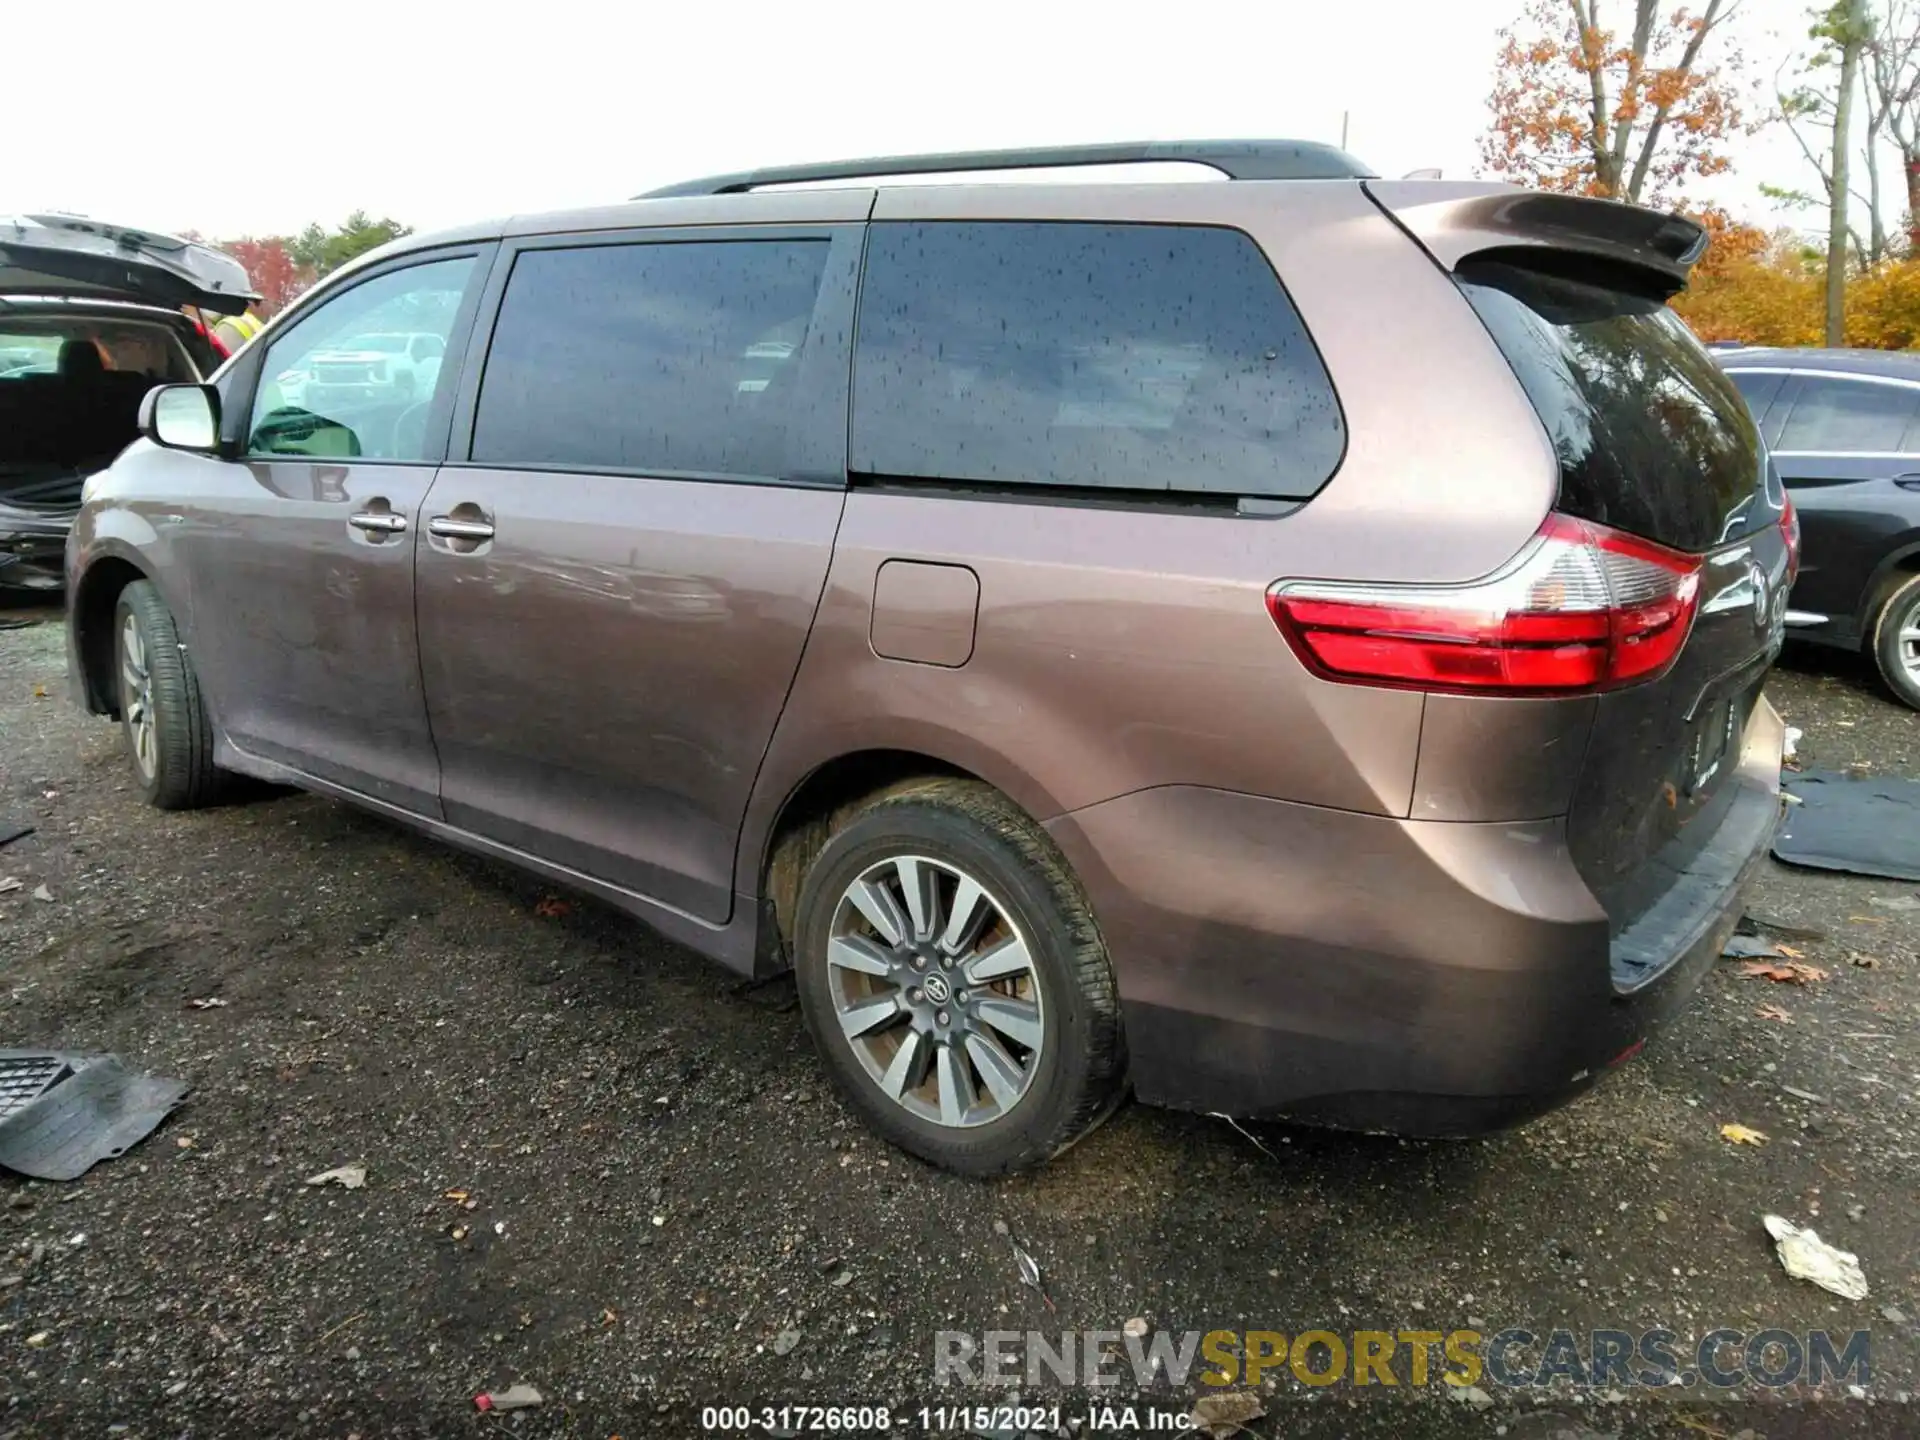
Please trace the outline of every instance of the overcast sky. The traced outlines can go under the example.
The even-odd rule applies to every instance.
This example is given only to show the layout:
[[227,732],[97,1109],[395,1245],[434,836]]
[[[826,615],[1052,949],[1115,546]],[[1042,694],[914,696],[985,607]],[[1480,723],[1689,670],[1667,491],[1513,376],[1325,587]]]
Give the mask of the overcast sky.
[[[678,178],[779,162],[908,151],[1131,139],[1288,136],[1337,141],[1347,112],[1349,149],[1385,175],[1437,165],[1450,177],[1473,174],[1499,29],[1520,9],[1519,0],[1267,0],[1251,3],[1094,4],[991,0],[927,3],[560,0],[508,4],[413,0],[295,5],[265,0],[0,0],[8,53],[34,61],[7,67],[8,138],[0,168],[0,212],[59,209],[161,230],[193,229],[220,238],[287,232],[361,208],[427,229],[493,215],[618,199]],[[1717,188],[1736,213],[1775,224],[1758,182],[1812,186],[1790,139],[1775,129],[1738,143],[1736,179]],[[1753,75],[1770,85],[1775,64],[1804,29],[1805,0],[1742,0],[1738,23]],[[1624,18],[1629,0],[1602,0]]]

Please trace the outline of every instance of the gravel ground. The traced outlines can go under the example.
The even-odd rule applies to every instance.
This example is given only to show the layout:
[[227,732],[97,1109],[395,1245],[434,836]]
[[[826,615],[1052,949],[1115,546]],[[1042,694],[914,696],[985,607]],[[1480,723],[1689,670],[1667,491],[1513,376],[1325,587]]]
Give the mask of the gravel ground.
[[[1478,1143],[1418,1144],[1222,1122],[1131,1106],[1044,1173],[988,1186],[939,1174],[870,1140],[830,1093],[782,986],[750,987],[585,899],[552,903],[537,884],[326,800],[276,794],[214,812],[164,816],[137,802],[116,730],[67,704],[58,614],[0,637],[0,816],[40,827],[0,853],[0,874],[24,882],[0,898],[0,1043],[108,1051],[194,1086],[186,1105],[137,1148],[66,1187],[0,1178],[0,1436],[696,1435],[715,1401],[891,1404],[899,1414],[998,1394],[932,1387],[935,1331],[1113,1329],[1138,1316],[1157,1329],[1673,1329],[1686,1342],[1711,1328],[1873,1331],[1868,1396],[1665,1391],[1477,1394],[1273,1382],[1254,1435],[1762,1436],[1920,1433],[1920,1204],[1918,912],[1878,904],[1916,887],[1769,867],[1750,904],[1755,914],[1824,934],[1791,942],[1826,978],[1797,987],[1717,969],[1682,1022],[1584,1101],[1519,1131]],[[1793,656],[1769,688],[1814,764],[1920,775],[1920,727],[1847,660]],[[1774,1210],[1861,1255],[1872,1298],[1850,1303],[1784,1275],[1758,1222]],[[546,1404],[510,1416],[477,1414],[472,1396],[518,1382],[538,1386]],[[364,1189],[308,1188],[304,1177],[349,1162],[368,1167]],[[1048,1298],[1023,1285],[1001,1224],[1039,1261]],[[1168,1415],[1192,1392],[1121,1393]],[[1762,1147],[1721,1139],[1730,1121],[1766,1132]]]

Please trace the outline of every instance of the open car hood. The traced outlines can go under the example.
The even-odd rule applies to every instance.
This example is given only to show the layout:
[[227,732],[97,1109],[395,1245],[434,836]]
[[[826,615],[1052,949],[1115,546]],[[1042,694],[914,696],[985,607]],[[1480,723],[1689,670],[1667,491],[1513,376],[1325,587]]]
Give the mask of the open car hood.
[[239,314],[257,297],[244,267],[236,259],[210,246],[162,234],[61,215],[0,215],[0,294],[31,294],[120,299],[176,307],[189,304],[216,314]]

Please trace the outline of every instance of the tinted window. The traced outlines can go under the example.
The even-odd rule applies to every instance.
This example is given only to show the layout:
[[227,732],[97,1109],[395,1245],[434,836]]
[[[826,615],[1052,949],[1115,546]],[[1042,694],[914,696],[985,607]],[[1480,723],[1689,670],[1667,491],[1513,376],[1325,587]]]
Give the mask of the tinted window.
[[1852,451],[1898,451],[1915,412],[1920,391],[1906,386],[1803,374],[1777,447],[1780,451],[1817,452]]
[[276,337],[265,354],[249,424],[248,455],[413,461],[435,458],[439,447],[429,444],[427,418],[433,402],[453,376],[436,360],[415,362],[406,355],[408,333],[432,334],[444,345],[453,328],[473,265],[470,256],[408,267],[371,278],[324,301]]
[[779,471],[787,411],[828,249],[824,239],[633,244],[521,252],[516,260],[493,336],[478,405],[472,453],[476,462],[561,468],[776,475]]
[[1756,425],[1738,390],[1664,301],[1574,275],[1494,260],[1469,259],[1458,268],[1462,287],[1502,350],[1541,419],[1561,463],[1561,510],[1698,553],[1766,521],[1771,513],[1753,503],[1763,484],[1763,453]]
[[1730,378],[1733,382],[1757,420],[1761,418],[1778,391],[1784,378],[1780,373],[1768,371],[1745,371],[1736,369],[1728,372]]
[[875,224],[861,290],[853,403],[852,464],[856,471],[885,476],[1247,495],[1306,496],[1319,489],[1337,465],[1345,444],[1341,415],[1325,369],[1270,266],[1247,235],[1226,229],[1069,223]]

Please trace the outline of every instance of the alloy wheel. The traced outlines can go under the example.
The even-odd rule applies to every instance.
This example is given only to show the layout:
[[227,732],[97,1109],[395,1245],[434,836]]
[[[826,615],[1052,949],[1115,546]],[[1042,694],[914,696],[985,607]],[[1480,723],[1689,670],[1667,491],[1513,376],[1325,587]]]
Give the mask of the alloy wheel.
[[156,751],[156,725],[153,702],[153,689],[144,634],[135,616],[129,613],[123,617],[121,635],[121,706],[131,741],[135,764],[143,780],[151,782],[155,773]]
[[979,880],[952,864],[921,855],[900,855],[873,864],[848,886],[836,906],[828,941],[828,988],[837,1020],[861,1066],[886,1096],[922,1120],[953,1128],[973,1128],[1011,1113],[1033,1084],[1044,1046],[1044,996],[1028,942],[1008,910]]

